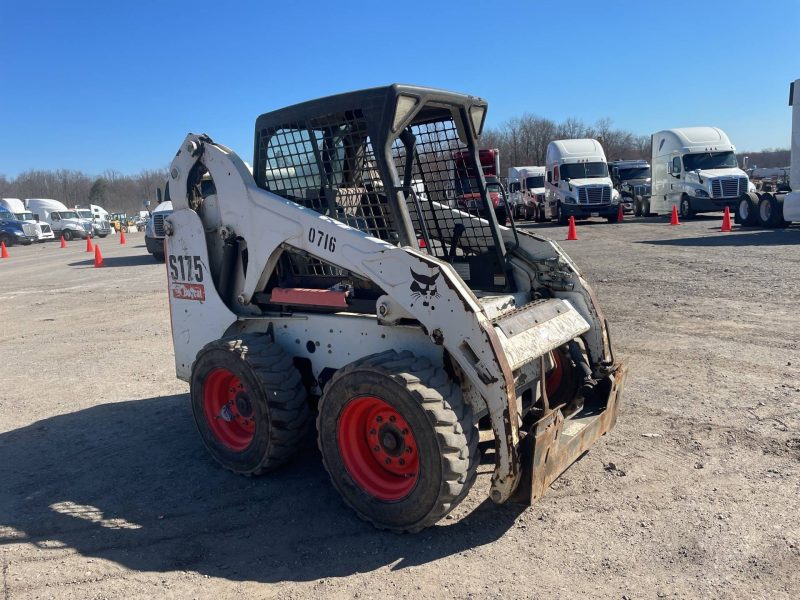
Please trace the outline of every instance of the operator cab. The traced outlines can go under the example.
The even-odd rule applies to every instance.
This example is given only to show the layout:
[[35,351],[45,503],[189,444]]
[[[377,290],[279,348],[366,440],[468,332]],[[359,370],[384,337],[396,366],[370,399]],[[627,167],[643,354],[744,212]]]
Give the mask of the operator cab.
[[[488,104],[480,98],[428,88],[396,84],[314,100],[261,115],[256,121],[254,177],[258,186],[392,244],[413,247],[452,264],[463,280],[475,291],[513,291],[506,263],[506,251],[478,156],[478,144]],[[317,259],[288,252],[281,265],[282,276],[296,286],[322,287],[341,277],[340,270]],[[475,211],[451,206],[456,184],[468,176],[473,178],[478,206]]]

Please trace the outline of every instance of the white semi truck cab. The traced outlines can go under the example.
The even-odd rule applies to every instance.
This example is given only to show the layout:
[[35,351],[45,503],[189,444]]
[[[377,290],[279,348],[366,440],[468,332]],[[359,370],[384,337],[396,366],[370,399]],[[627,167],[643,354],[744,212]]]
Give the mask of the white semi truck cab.
[[33,198],[25,201],[26,207],[33,215],[36,220],[41,223],[48,223],[56,237],[63,237],[68,241],[76,238],[85,239],[91,235],[92,229],[91,221],[80,218],[75,209],[69,209],[59,201],[52,199]]
[[734,146],[724,131],[715,127],[691,127],[662,130],[652,135],[652,190],[650,210],[655,213],[669,213],[675,205],[682,217],[689,218],[700,212],[722,211],[726,206],[734,212],[740,196],[753,189],[746,173],[738,167]]
[[0,210],[5,210],[10,213],[18,220],[26,224],[24,229],[38,242],[54,239],[54,234],[50,225],[44,222],[37,222],[32,212],[26,209],[22,200],[17,198],[0,198]]
[[546,170],[544,166],[522,166],[520,167],[510,167],[508,172],[509,194],[515,218],[541,221],[544,214],[545,194],[544,178]]
[[610,222],[617,222],[620,196],[613,187],[604,151],[600,143],[593,139],[571,139],[549,142],[546,155],[546,218],[556,218],[562,225],[567,223],[570,216],[580,219],[586,219],[592,217],[605,217]]
[[80,218],[90,221],[92,224],[92,236],[103,238],[111,234],[112,231],[109,218],[109,213],[104,209],[97,205],[90,204],[85,207],[76,206],[74,210],[77,212]]

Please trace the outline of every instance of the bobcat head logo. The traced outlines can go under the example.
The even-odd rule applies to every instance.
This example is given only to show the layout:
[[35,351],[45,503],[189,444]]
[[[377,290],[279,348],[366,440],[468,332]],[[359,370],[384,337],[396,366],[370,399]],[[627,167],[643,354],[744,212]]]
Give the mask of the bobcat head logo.
[[417,299],[421,298],[423,301],[423,306],[428,307],[433,299],[440,296],[436,287],[436,281],[441,273],[438,269],[431,275],[425,275],[417,273],[412,269],[410,270],[413,280],[410,287],[413,298]]

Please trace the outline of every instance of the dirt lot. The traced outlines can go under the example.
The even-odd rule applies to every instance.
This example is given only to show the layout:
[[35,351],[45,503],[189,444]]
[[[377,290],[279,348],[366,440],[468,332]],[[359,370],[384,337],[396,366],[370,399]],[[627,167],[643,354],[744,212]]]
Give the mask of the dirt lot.
[[[800,585],[800,229],[717,233],[720,219],[708,217],[675,228],[658,219],[579,225],[580,241],[563,243],[594,285],[610,323],[617,354],[629,361],[630,372],[617,428],[568,471],[535,507],[494,506],[486,497],[491,466],[485,464],[469,498],[441,524],[413,537],[381,533],[354,517],[332,489],[312,442],[291,466],[269,477],[246,480],[212,464],[194,428],[185,384],[175,379],[163,267],[146,254],[141,234],[131,234],[125,247],[112,238],[101,242],[107,268],[94,270],[80,242],[10,248],[11,259],[0,261],[0,524],[1,596],[7,598],[386,597],[523,598],[798,598]],[[565,239],[565,227],[538,227],[553,239]]]

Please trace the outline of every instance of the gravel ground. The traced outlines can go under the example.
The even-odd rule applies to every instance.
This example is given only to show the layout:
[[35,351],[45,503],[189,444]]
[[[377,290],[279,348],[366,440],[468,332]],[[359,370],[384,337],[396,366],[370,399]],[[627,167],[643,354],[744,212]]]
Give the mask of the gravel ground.
[[[617,355],[628,360],[630,371],[617,427],[557,481],[536,507],[496,506],[486,499],[491,465],[484,464],[472,493],[445,521],[416,536],[400,536],[377,531],[351,514],[332,489],[312,441],[292,465],[266,477],[248,479],[225,472],[210,460],[194,427],[185,384],[175,379],[163,267],[146,254],[141,234],[130,234],[124,247],[114,237],[100,241],[107,267],[94,270],[81,242],[12,248],[0,265],[0,554],[3,598],[153,598],[247,597],[280,598],[486,598],[798,598],[800,590],[800,229],[719,233],[719,217],[706,217],[672,228],[662,219],[628,219],[614,226],[598,221],[579,225],[580,242],[563,242],[594,286],[610,324]],[[535,226],[538,231],[557,240],[565,239],[565,227]]]

